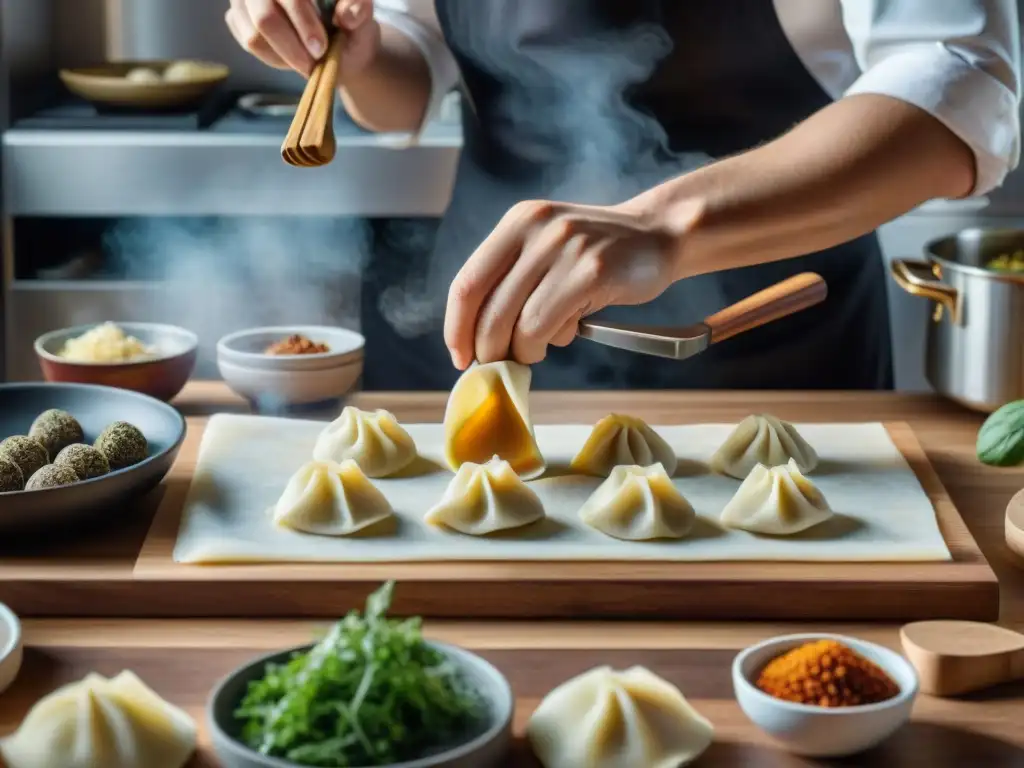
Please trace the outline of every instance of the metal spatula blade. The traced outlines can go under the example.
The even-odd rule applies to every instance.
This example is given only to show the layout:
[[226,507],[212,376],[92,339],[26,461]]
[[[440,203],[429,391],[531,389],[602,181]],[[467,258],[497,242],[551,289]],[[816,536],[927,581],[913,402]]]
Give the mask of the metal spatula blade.
[[596,321],[580,322],[579,336],[604,345],[652,356],[679,360],[684,359],[704,351],[710,344],[711,328],[704,323],[682,328],[623,325]]
[[706,318],[703,323],[682,327],[660,327],[616,324],[599,321],[584,321],[579,324],[578,335],[604,345],[652,356],[680,360],[699,354],[712,344],[821,303],[827,296],[827,285],[822,277],[814,273],[802,273],[760,291]]

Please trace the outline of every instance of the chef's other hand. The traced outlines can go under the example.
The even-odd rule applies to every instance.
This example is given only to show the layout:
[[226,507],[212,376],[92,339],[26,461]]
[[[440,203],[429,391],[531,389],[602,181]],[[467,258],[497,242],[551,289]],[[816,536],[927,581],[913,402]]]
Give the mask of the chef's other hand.
[[[230,0],[230,7],[225,18],[230,31],[240,45],[266,64],[279,69],[293,69],[308,77],[314,65],[326,50],[327,33],[322,24],[317,0]],[[380,41],[380,29],[373,16],[373,0],[339,0],[334,10],[333,23],[346,33],[344,54],[341,66],[342,72],[354,73],[363,69],[375,57]]]
[[655,298],[682,275],[679,265],[682,239],[698,220],[704,208],[696,202],[674,208],[671,227],[659,226],[627,205],[610,207],[588,206],[531,200],[514,206],[462,267],[450,288],[445,321],[445,340],[456,368],[465,369],[474,359],[483,363],[512,358],[527,365],[544,360],[549,345],[566,346],[576,337],[580,319],[607,306],[643,304]]

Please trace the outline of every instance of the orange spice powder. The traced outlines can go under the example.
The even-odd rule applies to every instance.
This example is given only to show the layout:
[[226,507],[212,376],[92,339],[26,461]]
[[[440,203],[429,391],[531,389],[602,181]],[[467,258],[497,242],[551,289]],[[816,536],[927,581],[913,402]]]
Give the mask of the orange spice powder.
[[843,644],[833,640],[825,639],[804,644],[770,661],[759,675],[756,685],[760,690],[778,699],[797,703],[827,707],[853,706],[877,703],[893,698],[899,693],[899,687],[883,669]]
[[272,355],[288,355],[317,354],[329,352],[329,347],[325,344],[312,341],[306,337],[298,334],[295,334],[272,344],[265,350],[265,354]]

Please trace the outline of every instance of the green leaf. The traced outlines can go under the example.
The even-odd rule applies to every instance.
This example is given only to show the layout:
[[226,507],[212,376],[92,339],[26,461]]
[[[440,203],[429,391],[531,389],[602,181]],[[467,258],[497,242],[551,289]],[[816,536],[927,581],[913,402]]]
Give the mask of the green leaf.
[[990,415],[980,428],[977,439],[976,452],[980,461],[991,466],[1014,466],[1024,463],[1024,400],[1019,400],[1005,405]]
[[368,597],[364,615],[355,610],[336,623],[316,645],[283,664],[268,664],[263,677],[252,683],[235,713],[245,743],[262,754],[287,759],[297,764],[333,768],[382,765],[412,760],[471,738],[482,729],[486,714],[482,699],[464,677],[458,667],[422,639],[420,619],[393,620],[386,617],[395,587],[390,581]]
[[385,616],[390,608],[392,603],[395,581],[389,581],[384,584],[375,592],[368,596],[366,604],[366,616],[369,621],[373,621]]

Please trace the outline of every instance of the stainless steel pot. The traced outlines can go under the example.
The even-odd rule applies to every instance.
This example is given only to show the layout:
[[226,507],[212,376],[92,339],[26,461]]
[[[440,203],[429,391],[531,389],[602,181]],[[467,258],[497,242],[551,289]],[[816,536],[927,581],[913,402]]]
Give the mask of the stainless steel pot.
[[927,337],[926,377],[937,392],[975,410],[990,412],[1008,402],[1024,398],[1024,273],[997,272],[985,266],[998,256],[1024,250],[1024,230],[986,229],[966,229],[955,235],[932,241],[924,247],[925,260],[894,259],[890,266],[892,277],[906,292],[936,302]]

